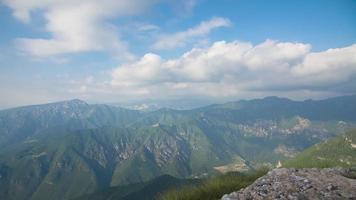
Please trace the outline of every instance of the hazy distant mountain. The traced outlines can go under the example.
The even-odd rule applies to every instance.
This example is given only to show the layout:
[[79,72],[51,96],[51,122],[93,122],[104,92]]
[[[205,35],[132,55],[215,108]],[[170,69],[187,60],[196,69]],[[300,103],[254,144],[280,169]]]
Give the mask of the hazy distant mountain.
[[306,101],[300,102],[274,97],[248,101],[241,101],[187,110],[160,109],[152,112],[141,112],[103,105],[91,105],[79,100],[75,100],[50,104],[17,108],[0,111],[0,199],[70,199],[100,189],[145,181],[166,174],[184,178],[203,177],[210,173],[244,170],[264,164],[274,165],[277,161],[292,158],[299,152],[312,145],[343,132],[355,126],[356,118],[356,96],[347,96],[319,101]]
[[184,99],[161,100],[145,100],[135,101],[124,103],[115,103],[111,105],[114,105],[135,110],[143,111],[147,112],[148,111],[153,111],[158,110],[164,108],[179,110],[187,110],[210,105],[216,102],[213,101],[208,99],[188,99],[186,98]]

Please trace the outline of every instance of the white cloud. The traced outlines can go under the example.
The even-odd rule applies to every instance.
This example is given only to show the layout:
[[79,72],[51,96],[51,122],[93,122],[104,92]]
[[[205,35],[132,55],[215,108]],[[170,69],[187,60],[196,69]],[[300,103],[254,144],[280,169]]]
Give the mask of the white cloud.
[[323,52],[310,53],[305,57],[304,62],[298,64],[292,71],[295,76],[300,77],[304,77],[303,83],[309,84],[308,83],[321,85],[324,84],[329,83],[331,84],[346,81],[350,79],[350,77],[355,76],[356,70],[356,44],[348,47],[343,48],[329,49]]
[[161,58],[157,55],[153,54],[147,54],[138,61],[132,64],[125,65],[119,68],[115,69],[112,73],[114,80],[112,81],[113,85],[128,86],[140,84],[141,85],[147,82],[158,81],[162,81],[166,74],[163,72],[164,70],[162,67],[162,62]]
[[223,18],[217,17],[219,18],[212,18],[211,20],[202,22],[197,26],[189,29],[185,31],[179,32],[173,34],[163,35],[159,37],[157,41],[153,44],[153,48],[158,49],[170,49],[178,47],[182,47],[193,40],[199,38],[208,34],[214,29],[221,27],[227,27],[231,25],[231,23],[229,19]]
[[138,27],[135,27],[140,31],[156,31],[160,29],[160,27],[156,25],[152,24],[139,24]]
[[5,0],[4,3],[13,9],[13,13],[15,17],[25,23],[29,23],[31,19],[31,13],[35,11],[43,13],[44,18],[46,22],[45,30],[51,34],[51,38],[21,38],[17,40],[17,45],[24,51],[36,56],[51,56],[61,54],[74,53],[90,51],[108,51],[123,58],[132,58],[133,56],[128,50],[127,46],[119,37],[117,28],[108,22],[108,20],[117,17],[139,14],[157,0],[133,0],[129,1],[121,0],[103,0],[99,1],[93,0]]
[[[166,60],[155,54],[147,54],[138,61],[118,67],[112,71],[112,85],[116,91],[129,90],[135,91],[144,88],[146,93],[149,97],[176,96],[185,97],[189,96],[228,97],[242,97],[261,96],[273,94],[289,94],[295,96],[298,92],[311,95],[342,92],[330,88],[336,85],[349,84],[356,76],[356,45],[319,52],[311,52],[311,44],[283,42],[268,40],[260,44],[254,45],[247,42],[227,42],[223,41],[217,42],[207,48],[195,48],[176,59]],[[356,91],[347,91],[343,91],[351,93]]]

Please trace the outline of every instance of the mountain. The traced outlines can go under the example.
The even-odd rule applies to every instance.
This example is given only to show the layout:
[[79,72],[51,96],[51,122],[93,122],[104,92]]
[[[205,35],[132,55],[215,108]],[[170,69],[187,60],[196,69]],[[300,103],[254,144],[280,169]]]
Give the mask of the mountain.
[[337,166],[342,167],[356,167],[356,130],[353,130],[345,134],[325,141],[317,144],[307,149],[298,155],[294,158],[283,163],[283,166],[288,167],[299,167],[303,168],[308,167],[333,167]]
[[70,130],[76,130],[106,126],[118,126],[127,124],[141,116],[138,111],[129,110],[121,108],[104,105],[90,105],[83,101],[75,99],[77,100],[74,100],[48,104],[22,107],[0,111],[0,149],[15,143],[27,140],[42,132],[50,133],[52,131],[45,131],[48,129],[64,128]]
[[[283,163],[283,167],[288,167],[274,169],[264,176],[258,179],[258,177],[265,174],[260,174],[253,184],[252,181],[245,185],[237,185],[236,182],[242,183],[241,177],[234,182],[230,180],[234,178],[230,173],[227,180],[223,179],[226,175],[209,178],[200,184],[194,185],[189,185],[178,187],[173,190],[167,190],[162,192],[162,199],[217,199],[221,197],[222,200],[241,199],[275,199],[284,198],[290,195],[290,198],[317,199],[324,199],[327,197],[331,199],[351,199],[355,194],[356,180],[350,180],[356,178],[356,129],[346,133],[319,143],[303,151],[294,158],[288,160]],[[220,178],[223,181],[213,181]],[[206,184],[212,182],[216,184]]]
[[128,102],[124,103],[114,103],[110,105],[114,105],[119,106],[121,107],[135,110],[146,111],[153,111],[158,110],[163,108],[167,108],[177,110],[189,110],[204,106],[206,106],[210,105],[214,103],[212,100],[206,99],[195,99],[183,98],[185,99],[181,99],[159,100],[152,100],[148,99],[144,100],[135,100]]
[[[213,105],[208,108],[209,113],[214,115],[218,118],[219,117],[229,116],[234,120],[239,122],[260,119],[274,119],[289,118],[295,116],[300,116],[310,120],[323,121],[335,120],[352,121],[356,121],[356,100],[356,95],[349,96],[338,97],[322,100],[316,100],[294,101],[285,98],[271,97],[267,97],[263,99],[257,99],[248,101],[244,100],[240,101],[217,105]],[[206,108],[202,108],[202,110],[207,110]]]
[[67,199],[74,198],[100,190],[148,181],[165,174],[180,178],[198,178],[229,171],[243,171],[265,165],[275,165],[278,161],[289,159],[312,145],[355,127],[356,96],[345,96],[319,101],[292,101],[287,99],[274,97],[209,106],[191,110],[160,109],[152,112],[142,112],[104,105],[91,105],[79,100],[75,100],[49,104],[16,108],[0,111],[0,199]]

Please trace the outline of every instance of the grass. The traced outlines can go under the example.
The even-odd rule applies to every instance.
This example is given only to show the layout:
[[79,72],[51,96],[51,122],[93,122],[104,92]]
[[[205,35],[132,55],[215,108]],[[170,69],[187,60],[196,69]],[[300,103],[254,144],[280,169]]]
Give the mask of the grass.
[[356,166],[356,148],[352,147],[351,144],[356,143],[356,130],[354,130],[349,132],[344,135],[333,138],[326,141],[313,146],[307,149],[292,159],[288,160],[283,163],[283,167],[303,168],[310,168],[314,167],[319,168],[342,167],[348,168],[351,167]]
[[264,175],[268,172],[267,168],[257,170],[244,173],[229,173],[222,175],[210,178],[206,180],[202,183],[198,185],[194,186],[184,186],[177,189],[173,189],[163,193],[163,194],[159,195],[158,200],[202,200],[200,199],[209,200],[214,200],[219,199],[225,194],[232,193],[230,192],[236,191],[249,185],[255,181],[258,178]]

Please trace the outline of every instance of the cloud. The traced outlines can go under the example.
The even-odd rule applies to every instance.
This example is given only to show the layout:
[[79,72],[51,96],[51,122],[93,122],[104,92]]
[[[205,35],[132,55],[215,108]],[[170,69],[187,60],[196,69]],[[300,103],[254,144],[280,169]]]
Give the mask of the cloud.
[[162,62],[161,58],[157,55],[153,54],[146,54],[138,61],[132,64],[128,64],[114,70],[112,73],[114,80],[112,81],[113,85],[123,86],[140,85],[147,83],[153,82],[164,81],[163,79],[167,75],[162,67]]
[[343,48],[329,49],[323,52],[310,53],[305,57],[304,62],[300,63],[293,69],[292,73],[297,77],[304,77],[303,84],[316,84],[320,85],[330,83],[328,84],[332,84],[347,81],[353,76],[355,76],[356,70],[356,44]]
[[231,23],[229,19],[223,18],[218,17],[216,18],[212,18],[211,20],[202,22],[197,26],[189,29],[185,31],[179,32],[172,34],[163,35],[159,37],[157,41],[153,44],[153,48],[156,49],[160,50],[165,49],[170,49],[178,47],[183,47],[188,43],[195,39],[205,36],[211,32],[214,29],[222,27],[227,27],[231,26]]
[[139,90],[144,88],[148,97],[177,96],[183,97],[188,96],[229,97],[241,97],[271,94],[291,94],[295,95],[298,91],[304,94],[346,93],[354,93],[354,87],[350,87],[348,91],[344,86],[342,91],[338,91],[341,85],[348,86],[356,76],[356,44],[346,47],[317,52],[312,52],[310,44],[291,42],[281,42],[270,40],[256,45],[246,42],[235,41],[231,42],[219,41],[206,48],[195,48],[175,59],[166,60],[155,54],[147,54],[135,62],[123,65],[113,70],[111,85],[118,90]]
[[108,22],[111,18],[140,14],[157,0],[133,0],[129,1],[119,0],[104,0],[100,1],[92,0],[47,0],[43,1],[35,0],[5,0],[4,3],[8,6],[13,9],[13,15],[22,22],[27,23],[31,22],[31,13],[35,11],[42,13],[46,23],[45,30],[50,33],[50,38],[19,38],[16,43],[20,49],[35,56],[44,57],[62,54],[75,53],[91,51],[107,51],[116,55],[120,55],[121,58],[128,59],[134,57],[129,51],[126,43],[121,40],[116,27]]
[[156,25],[152,24],[139,24],[138,27],[135,27],[140,31],[156,31],[160,29],[160,27]]
[[[31,79],[21,78],[15,79],[4,73],[0,75],[4,83],[0,87],[0,92],[7,97],[0,100],[0,105],[9,106],[44,102],[74,98],[78,98],[95,102],[123,102],[151,100],[172,100],[183,99],[188,101],[193,99],[198,100],[221,102],[240,99],[256,98],[274,95],[297,99],[314,98],[319,98],[356,93],[356,44],[340,48],[336,48],[318,52],[313,52],[310,44],[291,42],[281,42],[268,40],[258,44],[237,41],[229,42],[222,41],[216,42],[207,48],[195,48],[174,59],[165,59],[155,54],[149,53],[134,61],[119,66],[106,74],[83,74],[75,76],[71,74],[58,74],[56,78],[48,82],[44,85],[42,81],[35,81]],[[38,76],[38,80],[47,78]],[[21,98],[27,96],[31,99]]]

